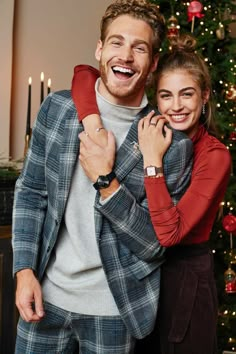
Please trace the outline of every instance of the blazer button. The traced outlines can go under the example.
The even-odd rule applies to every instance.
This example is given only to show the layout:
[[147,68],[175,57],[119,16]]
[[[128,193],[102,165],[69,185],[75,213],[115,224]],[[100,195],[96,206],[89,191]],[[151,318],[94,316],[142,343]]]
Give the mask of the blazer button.
[[55,220],[55,223],[57,227],[58,225],[58,220]]
[[49,247],[48,245],[47,252],[49,252],[51,248],[50,245]]

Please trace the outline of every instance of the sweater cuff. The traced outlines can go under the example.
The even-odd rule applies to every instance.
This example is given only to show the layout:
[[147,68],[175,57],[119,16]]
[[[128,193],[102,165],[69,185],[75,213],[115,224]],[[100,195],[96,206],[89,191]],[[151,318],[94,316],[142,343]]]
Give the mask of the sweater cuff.
[[99,114],[99,112],[96,100],[95,85],[97,79],[100,75],[99,71],[95,68],[88,65],[77,65],[74,69],[74,75],[72,81],[71,93],[78,115],[80,123],[83,118],[91,114]]

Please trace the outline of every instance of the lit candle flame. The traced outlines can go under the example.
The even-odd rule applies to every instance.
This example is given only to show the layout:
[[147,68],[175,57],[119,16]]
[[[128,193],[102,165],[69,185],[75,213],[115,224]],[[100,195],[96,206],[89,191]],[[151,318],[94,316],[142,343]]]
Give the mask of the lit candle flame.
[[30,76],[28,81],[29,85],[33,84],[32,83],[32,78]]
[[50,89],[51,85],[51,79],[49,77],[48,82],[48,86]]
[[44,74],[45,73],[41,72],[41,77],[40,75],[41,79],[41,82],[45,81],[44,80]]

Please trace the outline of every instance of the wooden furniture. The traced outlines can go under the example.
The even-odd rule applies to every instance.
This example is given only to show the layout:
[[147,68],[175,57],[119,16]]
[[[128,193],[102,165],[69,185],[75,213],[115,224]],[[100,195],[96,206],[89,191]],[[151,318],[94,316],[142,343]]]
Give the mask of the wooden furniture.
[[11,226],[0,226],[0,354],[13,354],[14,352],[16,329],[16,325],[18,314],[15,305],[15,285],[12,274],[12,258],[11,235]]

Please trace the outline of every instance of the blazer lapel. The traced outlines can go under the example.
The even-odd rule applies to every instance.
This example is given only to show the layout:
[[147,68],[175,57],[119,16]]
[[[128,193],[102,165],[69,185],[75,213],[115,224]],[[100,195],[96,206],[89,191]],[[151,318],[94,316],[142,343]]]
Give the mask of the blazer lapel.
[[142,157],[142,155],[139,149],[138,140],[138,123],[141,118],[145,116],[151,111],[152,107],[148,105],[138,114],[131,127],[128,133],[126,138],[117,152],[115,164],[114,169],[119,180],[122,181],[125,177],[135,166],[139,162]]
[[58,211],[62,216],[64,209],[68,196],[74,169],[78,157],[79,147],[79,142],[78,135],[83,129],[82,124],[79,124],[76,112],[69,109],[65,116],[64,130],[62,143],[60,151],[59,181],[58,186],[58,193],[57,197],[58,201]]

